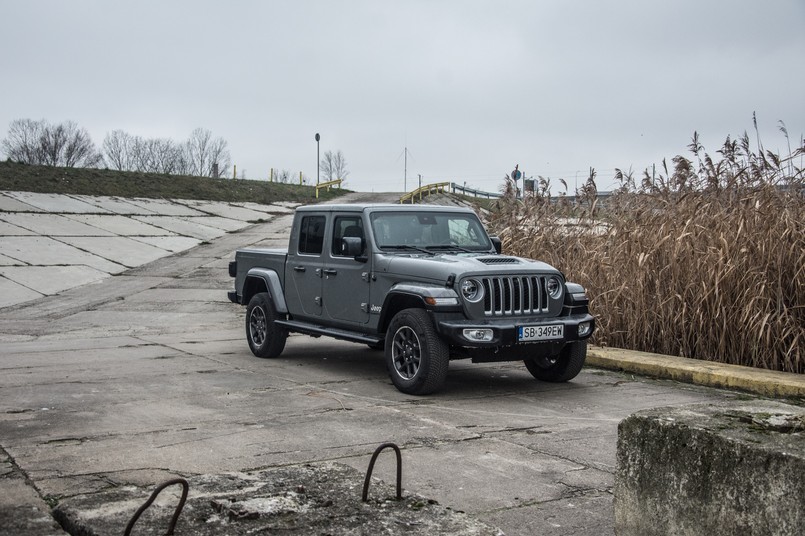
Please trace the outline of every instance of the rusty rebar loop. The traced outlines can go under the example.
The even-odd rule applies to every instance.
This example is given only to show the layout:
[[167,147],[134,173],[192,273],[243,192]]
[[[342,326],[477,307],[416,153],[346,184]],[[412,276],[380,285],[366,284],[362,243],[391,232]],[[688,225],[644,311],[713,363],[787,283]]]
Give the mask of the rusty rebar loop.
[[154,501],[159,494],[167,487],[177,484],[182,485],[182,494],[179,502],[174,512],[165,536],[172,536],[177,522],[186,501],[189,489],[189,485],[186,479],[180,478],[176,478],[167,481],[158,486],[151,495],[149,499],[139,508],[129,522],[124,532],[124,536],[130,536],[132,529],[141,515]]
[[380,452],[387,448],[393,448],[396,454],[397,464],[397,484],[396,482],[397,501],[402,500],[402,490],[401,485],[402,475],[401,452],[398,446],[393,443],[384,443],[377,448],[373,454],[368,468],[363,487],[362,499],[363,503],[368,501],[368,493],[371,476],[374,468],[375,463]]

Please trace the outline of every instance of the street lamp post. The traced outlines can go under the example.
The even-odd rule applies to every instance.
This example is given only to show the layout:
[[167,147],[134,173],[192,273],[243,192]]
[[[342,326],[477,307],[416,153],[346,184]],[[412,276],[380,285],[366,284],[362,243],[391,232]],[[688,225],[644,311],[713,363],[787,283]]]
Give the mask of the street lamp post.
[[320,135],[321,134],[317,133],[315,135],[315,139],[317,143],[317,185],[319,184],[320,180],[320,162],[319,147]]

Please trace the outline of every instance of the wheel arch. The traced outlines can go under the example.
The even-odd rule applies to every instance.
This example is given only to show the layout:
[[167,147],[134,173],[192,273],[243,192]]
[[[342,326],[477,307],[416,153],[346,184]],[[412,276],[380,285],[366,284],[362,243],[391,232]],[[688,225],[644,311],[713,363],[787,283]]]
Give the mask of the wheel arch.
[[405,309],[412,308],[427,309],[423,296],[407,292],[396,292],[392,291],[387,295],[383,306],[380,320],[378,326],[379,333],[385,333],[393,317],[399,312]]
[[282,289],[282,284],[278,274],[273,270],[262,268],[251,268],[248,273],[244,282],[242,297],[242,303],[248,304],[252,297],[259,292],[267,292],[271,298],[278,313],[284,314],[288,312]]

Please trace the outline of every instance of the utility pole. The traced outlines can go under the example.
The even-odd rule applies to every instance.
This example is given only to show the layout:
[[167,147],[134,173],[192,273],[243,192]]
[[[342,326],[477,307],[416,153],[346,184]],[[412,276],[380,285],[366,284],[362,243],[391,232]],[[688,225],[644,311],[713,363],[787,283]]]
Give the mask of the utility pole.
[[319,148],[320,134],[316,132],[315,136],[315,140],[317,144],[317,186],[320,182],[320,161]]
[[420,174],[418,174],[419,180],[419,188],[423,187],[422,186],[422,175]]
[[404,191],[407,192],[407,145],[404,150]]

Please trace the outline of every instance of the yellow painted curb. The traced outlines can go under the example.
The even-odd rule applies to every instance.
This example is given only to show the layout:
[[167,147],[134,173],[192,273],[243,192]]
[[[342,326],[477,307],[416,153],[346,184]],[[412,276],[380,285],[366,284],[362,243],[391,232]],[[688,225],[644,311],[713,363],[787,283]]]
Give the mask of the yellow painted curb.
[[706,386],[741,390],[769,397],[784,398],[805,398],[805,375],[771,371],[749,367],[717,363],[686,358],[619,349],[590,346],[587,354],[586,365],[613,370],[619,370],[649,376]]

